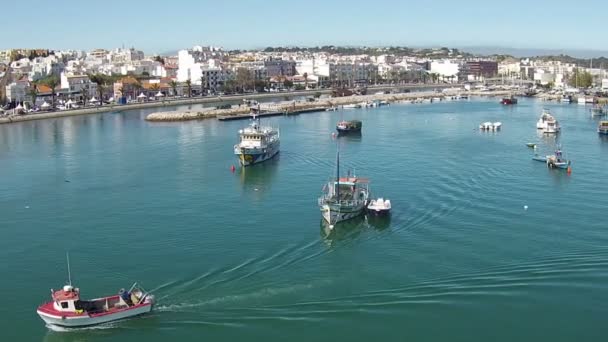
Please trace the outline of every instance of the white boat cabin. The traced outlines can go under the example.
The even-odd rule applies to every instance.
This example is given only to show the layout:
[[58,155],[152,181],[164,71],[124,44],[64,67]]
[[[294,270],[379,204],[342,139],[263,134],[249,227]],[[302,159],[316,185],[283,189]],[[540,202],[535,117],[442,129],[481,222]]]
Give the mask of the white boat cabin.
[[77,312],[76,304],[80,299],[79,293],[79,289],[74,287],[70,285],[66,285],[60,290],[55,291],[51,290],[53,302],[54,302],[53,308],[58,311],[63,312]]

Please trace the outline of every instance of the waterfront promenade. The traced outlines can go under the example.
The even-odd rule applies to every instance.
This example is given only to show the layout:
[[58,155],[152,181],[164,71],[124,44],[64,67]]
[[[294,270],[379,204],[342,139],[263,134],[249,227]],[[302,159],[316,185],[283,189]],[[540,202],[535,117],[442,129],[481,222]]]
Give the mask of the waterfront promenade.
[[[316,89],[312,90],[308,90],[288,92],[278,92],[256,93],[226,96],[217,96],[197,97],[178,99],[170,99],[121,105],[110,105],[52,112],[33,113],[24,115],[15,115],[8,117],[0,117],[0,124],[8,124],[17,122],[47,119],[62,117],[92,114],[114,111],[112,112],[118,112],[127,110],[151,108],[159,108],[180,105],[209,104],[231,103],[233,104],[242,101],[243,99],[258,100],[265,100],[282,98],[287,97],[300,97],[313,96],[319,93],[323,95],[331,94],[332,89]],[[412,84],[410,85],[393,85],[371,86],[367,89],[369,93],[392,90],[400,91],[405,90],[439,89],[460,87],[463,85],[455,84]],[[230,114],[233,112],[226,113],[223,111],[219,111],[217,115]]]

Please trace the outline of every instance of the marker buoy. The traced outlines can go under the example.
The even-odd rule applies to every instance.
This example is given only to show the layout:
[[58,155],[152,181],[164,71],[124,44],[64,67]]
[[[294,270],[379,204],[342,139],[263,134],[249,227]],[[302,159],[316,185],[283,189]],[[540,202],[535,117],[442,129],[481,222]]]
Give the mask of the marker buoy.
[[232,165],[230,169],[232,171],[230,172],[235,172],[235,168],[236,169],[234,165]]

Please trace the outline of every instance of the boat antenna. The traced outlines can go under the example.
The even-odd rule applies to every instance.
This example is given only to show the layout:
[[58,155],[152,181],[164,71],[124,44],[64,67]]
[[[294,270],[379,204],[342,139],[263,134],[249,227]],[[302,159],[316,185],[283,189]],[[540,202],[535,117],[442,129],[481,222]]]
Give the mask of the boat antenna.
[[339,149],[339,142],[338,145],[336,161],[336,183],[337,181],[336,188],[336,192],[335,190],[337,200],[339,201],[340,199],[340,195],[339,191],[340,187],[340,172],[339,154],[340,150]]
[[71,275],[70,265],[69,258],[69,252],[66,251],[67,268],[68,272],[68,281],[70,286],[72,286]]

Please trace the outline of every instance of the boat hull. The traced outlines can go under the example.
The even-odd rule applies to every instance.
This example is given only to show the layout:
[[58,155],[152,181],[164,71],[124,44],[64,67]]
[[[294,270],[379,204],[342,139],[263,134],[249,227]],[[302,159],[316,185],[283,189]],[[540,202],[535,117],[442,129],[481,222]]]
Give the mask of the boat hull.
[[389,216],[391,212],[390,209],[369,209],[368,207],[368,211],[367,209],[368,214],[373,215],[371,216],[384,217]]
[[245,167],[260,163],[271,159],[277,155],[280,151],[279,144],[274,145],[270,146],[265,149],[255,150],[240,148],[235,148],[235,153],[238,157],[240,165]]
[[345,208],[344,207],[340,208],[327,204],[323,205],[320,209],[321,210],[323,219],[330,224],[334,224],[352,219],[357,217],[361,215],[365,212],[365,204],[363,203],[360,205],[355,207]]
[[361,134],[361,128],[343,129],[336,127],[337,132],[341,135],[354,134]]
[[47,324],[62,327],[74,328],[92,326],[142,315],[148,313],[152,310],[152,303],[145,303],[134,306],[119,311],[108,313],[92,314],[90,315],[85,313],[77,316],[63,316],[56,314],[50,314],[39,309],[37,312],[41,319]]

